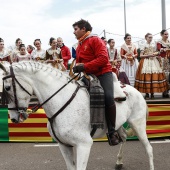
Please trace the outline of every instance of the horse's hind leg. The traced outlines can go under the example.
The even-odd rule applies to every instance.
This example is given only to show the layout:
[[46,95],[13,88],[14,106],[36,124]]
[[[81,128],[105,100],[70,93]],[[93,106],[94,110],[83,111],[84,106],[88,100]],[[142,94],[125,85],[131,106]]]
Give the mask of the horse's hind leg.
[[123,127],[121,127],[118,132],[119,132],[120,137],[121,136],[123,143],[122,142],[117,156],[116,166],[115,164],[115,170],[121,170],[123,167],[123,148],[126,142],[126,138],[127,136],[125,132],[124,131]]
[[139,119],[137,120],[129,121],[130,124],[132,128],[136,133],[138,137],[138,138],[144,146],[148,155],[149,158],[150,170],[154,170],[153,155],[153,149],[148,140],[146,132],[146,119]]
[[74,159],[74,156],[73,147],[69,147],[59,143],[59,147],[62,154],[66,163],[67,169],[70,170],[76,170]]

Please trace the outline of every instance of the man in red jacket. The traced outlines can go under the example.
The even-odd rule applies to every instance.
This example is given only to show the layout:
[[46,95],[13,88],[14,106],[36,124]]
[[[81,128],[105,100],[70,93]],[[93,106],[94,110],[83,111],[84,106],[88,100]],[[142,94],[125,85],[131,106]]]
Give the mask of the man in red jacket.
[[[78,46],[76,50],[76,63],[77,63],[75,67],[73,67],[73,71],[76,73],[85,71],[88,74],[94,74],[99,80],[104,90],[105,96],[105,105],[106,117],[108,121],[107,121],[109,133],[109,137],[111,142],[111,145],[116,145],[120,142],[118,133],[115,131],[116,109],[113,93],[113,81],[112,68],[110,63],[106,46],[103,41],[98,36],[91,33],[92,29],[92,28],[89,22],[82,19],[81,20],[76,22],[73,24],[74,32],[75,35],[79,42]],[[110,130],[109,126],[111,124],[112,128]]]
[[62,58],[64,61],[64,65],[66,68],[67,70],[68,68],[68,62],[71,58],[71,54],[69,48],[66,46],[65,46],[61,37],[58,37],[57,40],[57,47],[61,49]]

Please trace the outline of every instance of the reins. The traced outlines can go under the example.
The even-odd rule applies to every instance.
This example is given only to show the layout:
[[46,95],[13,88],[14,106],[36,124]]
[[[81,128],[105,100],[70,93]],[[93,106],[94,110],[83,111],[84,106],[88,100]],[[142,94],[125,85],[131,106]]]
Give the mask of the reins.
[[[8,108],[8,110],[15,110],[19,112],[20,113],[27,110],[27,108],[21,107],[18,106],[18,103],[16,91],[16,82],[21,88],[21,89],[31,96],[32,96],[19,82],[16,78],[14,73],[13,68],[14,67],[10,66],[10,75],[7,76],[3,78],[3,81],[9,78],[12,78],[12,83],[14,95],[14,99],[15,107],[13,108]],[[51,118],[47,117],[49,122],[50,122],[51,129],[54,136],[58,141],[59,142],[67,146],[71,147],[73,146],[64,143],[60,141],[60,140],[56,135],[53,126],[53,122],[56,117],[68,106],[75,97],[77,93],[80,88],[81,87],[79,83],[77,83],[77,87],[72,95],[66,103],[54,114]],[[81,74],[79,73],[72,78],[65,84],[59,89],[51,96],[42,103],[37,105],[30,110],[32,111],[28,114],[35,112],[46,103],[58,93],[71,82],[77,77]],[[5,90],[4,88],[3,90]]]
[[71,82],[77,77],[81,74],[80,73],[78,74],[71,79],[59,89],[51,96],[42,103],[41,104],[37,104],[36,106],[31,109],[33,114],[33,112],[35,112],[46,103],[58,93],[66,86]]

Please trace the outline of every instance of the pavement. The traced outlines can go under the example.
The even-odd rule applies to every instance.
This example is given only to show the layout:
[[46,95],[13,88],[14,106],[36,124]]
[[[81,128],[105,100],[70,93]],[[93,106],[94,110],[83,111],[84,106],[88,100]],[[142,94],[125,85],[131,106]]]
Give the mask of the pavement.
[[[58,145],[55,143],[0,143],[0,170],[66,170],[66,166],[63,158],[60,152]],[[92,147],[88,164],[87,170],[114,170],[115,162],[116,164],[117,155],[120,145],[116,146],[109,146],[107,142],[94,142]],[[126,145],[124,149],[124,161],[123,170],[149,170],[149,166],[148,159],[147,155],[141,143],[137,140],[133,140],[131,141],[127,141]],[[170,151],[170,138],[162,139],[155,139],[149,140],[153,148],[154,154],[154,158],[155,170],[170,170],[170,157],[169,159]]]

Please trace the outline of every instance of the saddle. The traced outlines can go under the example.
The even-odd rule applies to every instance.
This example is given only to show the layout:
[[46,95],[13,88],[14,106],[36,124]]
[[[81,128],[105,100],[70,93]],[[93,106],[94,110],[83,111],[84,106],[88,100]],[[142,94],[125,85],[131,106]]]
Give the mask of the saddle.
[[[90,97],[90,115],[91,127],[94,128],[99,128],[103,129],[104,128],[105,118],[105,98],[104,91],[100,83],[100,82],[96,76],[92,75],[91,74],[89,79],[86,75],[85,77],[84,75],[81,80],[85,85],[89,93]],[[126,95],[127,94],[123,93],[123,89],[122,91],[122,95],[121,93],[119,98],[118,95],[114,100],[117,102],[121,102],[126,100]],[[126,87],[122,85],[122,87],[120,87],[120,89],[124,87]],[[88,76],[89,77],[89,74]]]

